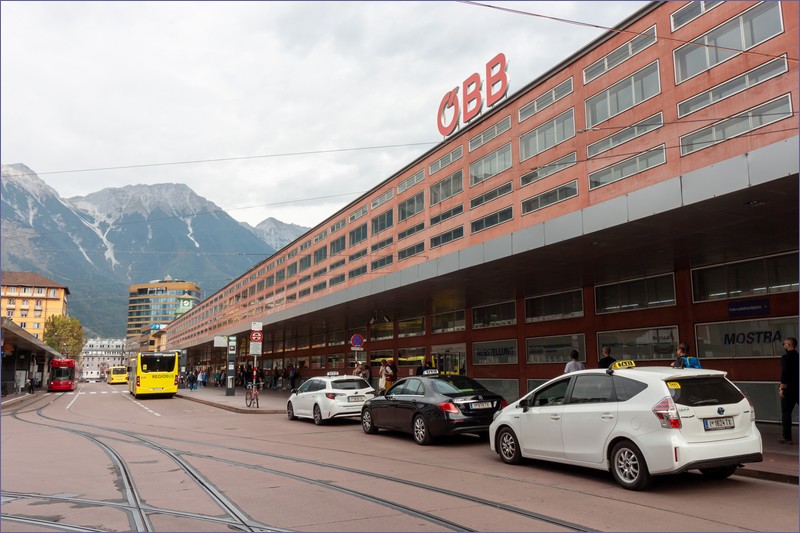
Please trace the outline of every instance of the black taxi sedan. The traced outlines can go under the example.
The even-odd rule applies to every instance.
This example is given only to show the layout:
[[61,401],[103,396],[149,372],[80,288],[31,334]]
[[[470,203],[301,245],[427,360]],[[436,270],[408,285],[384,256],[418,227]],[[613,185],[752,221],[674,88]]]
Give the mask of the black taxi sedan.
[[388,429],[411,433],[418,444],[423,445],[431,443],[433,439],[440,436],[467,433],[487,434],[495,412],[508,405],[501,395],[491,392],[478,382],[465,376],[440,374],[435,370],[426,370],[422,376],[412,376],[399,380],[386,391],[381,391],[378,396],[367,400],[361,410],[361,425],[366,434],[374,434],[380,429]]

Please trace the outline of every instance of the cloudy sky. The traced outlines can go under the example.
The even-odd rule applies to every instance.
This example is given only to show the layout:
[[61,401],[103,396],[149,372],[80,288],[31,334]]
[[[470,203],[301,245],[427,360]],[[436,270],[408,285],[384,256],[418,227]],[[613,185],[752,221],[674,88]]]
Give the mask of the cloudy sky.
[[64,198],[131,184],[184,183],[237,219],[254,225],[268,217],[305,226],[316,225],[441,141],[435,117],[443,95],[502,51],[507,57],[510,95],[603,33],[603,30],[535,16],[542,15],[612,27],[640,8],[646,2],[485,2],[528,13],[519,14],[462,2],[65,2],[3,1],[0,5],[1,163],[25,163]]

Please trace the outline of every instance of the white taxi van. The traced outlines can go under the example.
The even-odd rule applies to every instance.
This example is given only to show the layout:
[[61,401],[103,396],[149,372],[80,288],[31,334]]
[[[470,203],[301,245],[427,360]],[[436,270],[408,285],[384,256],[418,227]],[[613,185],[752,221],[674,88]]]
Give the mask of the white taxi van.
[[608,369],[592,369],[575,372],[552,379],[497,413],[490,427],[490,446],[505,463],[516,464],[523,458],[551,461],[610,471],[618,484],[629,490],[642,490],[651,485],[653,476],[677,473],[695,469],[712,478],[727,478],[745,463],[762,461],[762,441],[755,423],[755,412],[750,402],[722,371],[706,369],[680,369],[669,367],[636,367],[633,361],[618,361]]
[[335,371],[331,371],[325,376],[311,377],[298,388],[292,390],[287,402],[287,416],[291,420],[298,418],[311,418],[318,426],[329,420],[342,417],[355,418],[360,417],[363,404],[366,400],[375,396],[375,391],[366,380],[358,376],[342,375]]

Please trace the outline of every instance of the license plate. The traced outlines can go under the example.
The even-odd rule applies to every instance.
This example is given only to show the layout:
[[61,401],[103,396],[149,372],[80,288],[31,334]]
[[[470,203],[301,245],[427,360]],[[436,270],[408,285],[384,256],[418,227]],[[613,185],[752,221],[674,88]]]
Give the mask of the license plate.
[[153,391],[159,391],[163,390],[163,388],[152,388]]
[[349,402],[361,402],[365,401],[365,396],[350,396],[348,399]]
[[471,404],[471,408],[474,409],[483,409],[492,408],[493,406],[493,402],[476,402]]
[[717,430],[734,429],[734,421],[732,417],[725,417],[723,418],[704,419],[704,427],[706,431]]

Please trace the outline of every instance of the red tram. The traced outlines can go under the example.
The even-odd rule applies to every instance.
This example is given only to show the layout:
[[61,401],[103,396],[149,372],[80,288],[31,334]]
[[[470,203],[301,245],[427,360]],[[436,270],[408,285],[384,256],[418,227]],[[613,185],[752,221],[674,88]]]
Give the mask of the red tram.
[[50,361],[49,370],[48,391],[75,391],[78,382],[76,361],[72,359],[54,359]]

